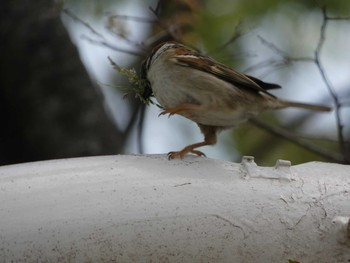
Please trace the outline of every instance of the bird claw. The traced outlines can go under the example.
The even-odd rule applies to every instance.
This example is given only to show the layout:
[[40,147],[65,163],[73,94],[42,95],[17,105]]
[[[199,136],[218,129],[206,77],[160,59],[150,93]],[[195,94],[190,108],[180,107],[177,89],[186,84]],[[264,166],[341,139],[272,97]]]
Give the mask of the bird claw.
[[192,153],[198,156],[203,157],[207,157],[203,152],[196,150],[191,150],[191,154]]
[[169,118],[177,112],[173,112],[170,110],[165,110],[161,112],[158,114],[158,118],[159,117],[162,115],[170,114],[168,116],[168,118]]
[[189,153],[190,152],[200,157],[206,157],[206,156],[203,152],[196,150],[185,150],[187,151],[181,150],[183,151],[173,151],[168,153],[167,156],[168,160],[170,160],[178,158],[183,159],[183,157]]
[[180,157],[182,160],[182,156],[179,155],[179,152],[169,152],[167,155],[167,159],[170,160]]

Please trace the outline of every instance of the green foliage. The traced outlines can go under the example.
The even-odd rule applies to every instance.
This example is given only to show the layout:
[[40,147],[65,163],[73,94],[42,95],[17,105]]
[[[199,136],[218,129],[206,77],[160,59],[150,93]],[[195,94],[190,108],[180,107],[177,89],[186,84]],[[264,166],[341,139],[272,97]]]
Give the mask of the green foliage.
[[120,66],[116,63],[109,57],[108,58],[108,59],[114,69],[127,78],[131,85],[122,89],[125,93],[124,97],[125,96],[130,95],[128,94],[133,95],[143,103],[148,104],[153,104],[153,101],[149,98],[145,99],[143,95],[145,94],[145,89],[147,85],[147,80],[143,79],[141,79],[133,68],[131,69],[127,69]]

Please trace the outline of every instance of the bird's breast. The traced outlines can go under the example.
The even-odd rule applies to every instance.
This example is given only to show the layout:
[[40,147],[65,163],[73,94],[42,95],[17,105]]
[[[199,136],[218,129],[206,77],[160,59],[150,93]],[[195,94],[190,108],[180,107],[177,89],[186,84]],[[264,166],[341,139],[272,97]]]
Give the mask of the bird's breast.
[[167,109],[176,107],[182,104],[191,104],[200,105],[199,110],[192,110],[179,113],[181,115],[197,123],[214,126],[231,127],[236,125],[261,112],[261,108],[257,108],[254,95],[250,95],[235,87],[231,84],[212,75],[198,70],[170,63],[154,63],[148,72],[147,76],[152,88],[154,95],[161,106]]

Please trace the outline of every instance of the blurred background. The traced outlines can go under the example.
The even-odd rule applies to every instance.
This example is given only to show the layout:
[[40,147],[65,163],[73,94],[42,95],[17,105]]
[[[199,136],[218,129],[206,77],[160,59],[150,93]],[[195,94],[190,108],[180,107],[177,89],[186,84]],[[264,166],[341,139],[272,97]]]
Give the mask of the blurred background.
[[328,113],[319,113],[296,109],[286,109],[262,114],[257,121],[247,123],[221,133],[217,145],[201,148],[209,158],[239,162],[242,155],[252,155],[260,165],[273,165],[277,159],[288,159],[294,164],[317,160],[344,163],[350,163],[350,51],[350,4],[348,0],[309,1],[281,0],[277,1],[209,0],[108,0],[102,1],[92,0],[40,1],[4,0],[0,7],[0,30],[2,47],[1,66],[0,107],[1,124],[0,135],[0,165],[51,159],[114,154],[164,153],[181,149],[185,146],[203,139],[196,124],[180,116],[158,117],[160,109],[153,105],[146,107],[132,95],[123,98],[129,81],[113,69],[107,56],[122,67],[140,69],[141,62],[156,43],[172,39],[193,47],[227,65],[268,82],[279,84],[284,88],[271,92],[282,98],[304,102],[331,105],[335,111]]

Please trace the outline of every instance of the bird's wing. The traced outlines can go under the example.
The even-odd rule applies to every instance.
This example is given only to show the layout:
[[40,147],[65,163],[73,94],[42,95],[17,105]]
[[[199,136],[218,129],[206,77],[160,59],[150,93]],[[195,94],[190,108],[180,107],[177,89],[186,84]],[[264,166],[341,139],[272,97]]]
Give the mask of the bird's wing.
[[196,52],[195,55],[193,54],[194,50],[188,49],[189,53],[182,52],[181,54],[176,54],[175,59],[176,63],[182,66],[189,66],[196,69],[209,73],[225,81],[232,83],[235,87],[252,91],[257,92],[261,92],[269,95],[275,97],[266,90],[280,88],[280,85],[274,84],[266,83],[256,78],[244,74],[234,70],[216,61],[209,57]]

